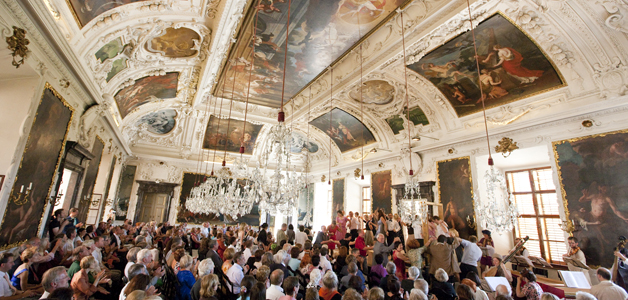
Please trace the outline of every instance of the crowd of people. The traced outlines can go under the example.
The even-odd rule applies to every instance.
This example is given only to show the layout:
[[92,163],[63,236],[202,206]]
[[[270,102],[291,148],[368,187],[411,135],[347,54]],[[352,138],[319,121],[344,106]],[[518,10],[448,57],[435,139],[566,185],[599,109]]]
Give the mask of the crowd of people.
[[[48,299],[193,300],[235,299],[248,300],[440,300],[505,300],[509,299],[550,300],[558,299],[555,295],[543,291],[532,270],[524,269],[516,274],[505,266],[502,255],[494,254],[489,257],[481,249],[493,243],[490,231],[483,231],[482,240],[473,235],[464,240],[435,215],[426,223],[404,224],[397,215],[387,214],[380,210],[373,214],[361,216],[356,213],[339,211],[329,226],[324,226],[317,232],[303,226],[284,224],[273,234],[266,223],[256,228],[247,224],[233,225],[204,223],[199,227],[191,227],[184,223],[173,227],[168,223],[133,223],[128,219],[118,227],[109,222],[86,226],[75,218],[79,212],[72,208],[67,217],[62,209],[54,212],[54,218],[48,225],[48,235],[44,238],[32,238],[13,251],[0,252],[0,299]],[[624,290],[610,281],[612,273],[601,267],[596,273],[601,283],[593,287],[590,293],[578,293],[577,299],[615,300],[628,298]],[[509,285],[499,285],[493,290],[484,277],[505,277]],[[517,254],[525,253],[525,247],[516,247]]]

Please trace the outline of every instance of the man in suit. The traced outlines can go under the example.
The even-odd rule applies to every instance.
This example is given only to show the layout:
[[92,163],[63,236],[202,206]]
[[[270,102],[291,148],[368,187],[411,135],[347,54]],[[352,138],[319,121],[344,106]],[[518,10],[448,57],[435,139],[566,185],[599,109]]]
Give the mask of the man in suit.
[[211,240],[209,243],[209,250],[207,254],[207,257],[211,259],[213,262],[215,267],[214,268],[214,272],[218,274],[218,273],[222,272],[222,268],[223,262],[217,252],[218,248],[218,244],[217,244],[216,240]]

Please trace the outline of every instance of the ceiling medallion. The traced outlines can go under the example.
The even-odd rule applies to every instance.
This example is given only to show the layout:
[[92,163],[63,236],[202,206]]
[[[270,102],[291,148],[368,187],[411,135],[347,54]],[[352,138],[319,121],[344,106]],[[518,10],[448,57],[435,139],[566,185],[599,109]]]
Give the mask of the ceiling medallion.
[[519,149],[517,142],[513,142],[512,138],[504,137],[499,141],[497,146],[495,146],[495,152],[500,153],[506,158],[511,154],[514,150]]
[[593,126],[593,121],[591,120],[586,120],[582,121],[582,126],[586,128],[589,128]]
[[[27,57],[28,51],[27,45],[31,42],[25,37],[27,32],[24,29],[13,26],[13,35],[6,38],[6,40],[8,47],[12,52],[13,60],[12,65],[18,68],[22,65]],[[22,59],[16,60],[17,55]]]

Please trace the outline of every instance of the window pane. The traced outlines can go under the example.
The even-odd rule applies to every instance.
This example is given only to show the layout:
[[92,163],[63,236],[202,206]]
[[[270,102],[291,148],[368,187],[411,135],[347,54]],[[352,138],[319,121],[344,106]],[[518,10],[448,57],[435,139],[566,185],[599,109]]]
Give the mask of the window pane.
[[528,171],[523,171],[521,172],[509,172],[508,175],[510,192],[531,192],[530,180]]
[[537,190],[554,190],[556,189],[553,181],[552,174],[552,170],[550,169],[544,169],[540,170],[536,170],[532,171],[534,180],[535,188]]
[[536,194],[539,205],[539,209],[540,209],[539,213],[543,215],[559,215],[559,205],[557,201],[557,193],[540,193]]
[[562,223],[561,219],[557,218],[544,218],[544,219],[546,226],[546,236],[549,241],[553,241],[562,242],[564,247],[565,243],[564,245],[565,240],[564,233],[560,228],[560,227]]
[[541,257],[542,257],[540,249],[540,244],[538,240],[534,240],[530,239],[524,245],[524,246],[528,251],[530,255],[530,256]]
[[536,239],[537,240],[539,239],[538,232],[538,228],[536,220],[536,218],[520,218],[518,219],[519,227],[519,233],[518,231],[519,236],[523,237],[528,236],[532,239]]
[[363,213],[371,213],[372,210],[371,205],[371,201],[363,201]]
[[534,215],[536,214],[535,210],[534,205],[532,194],[516,194],[518,195],[513,195],[517,206],[518,212],[522,215]]
[[562,255],[566,253],[567,253],[566,247],[564,242],[548,242],[551,255],[550,258],[552,262],[563,262]]

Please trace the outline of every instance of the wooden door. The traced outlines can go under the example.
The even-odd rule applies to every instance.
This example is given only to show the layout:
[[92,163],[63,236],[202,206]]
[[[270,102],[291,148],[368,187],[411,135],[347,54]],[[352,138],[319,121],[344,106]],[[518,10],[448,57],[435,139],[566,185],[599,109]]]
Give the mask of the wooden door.
[[140,222],[148,222],[153,221],[160,222],[163,220],[163,216],[166,209],[168,195],[164,194],[148,193],[150,194],[145,194],[145,198],[142,204],[142,207],[140,215]]

